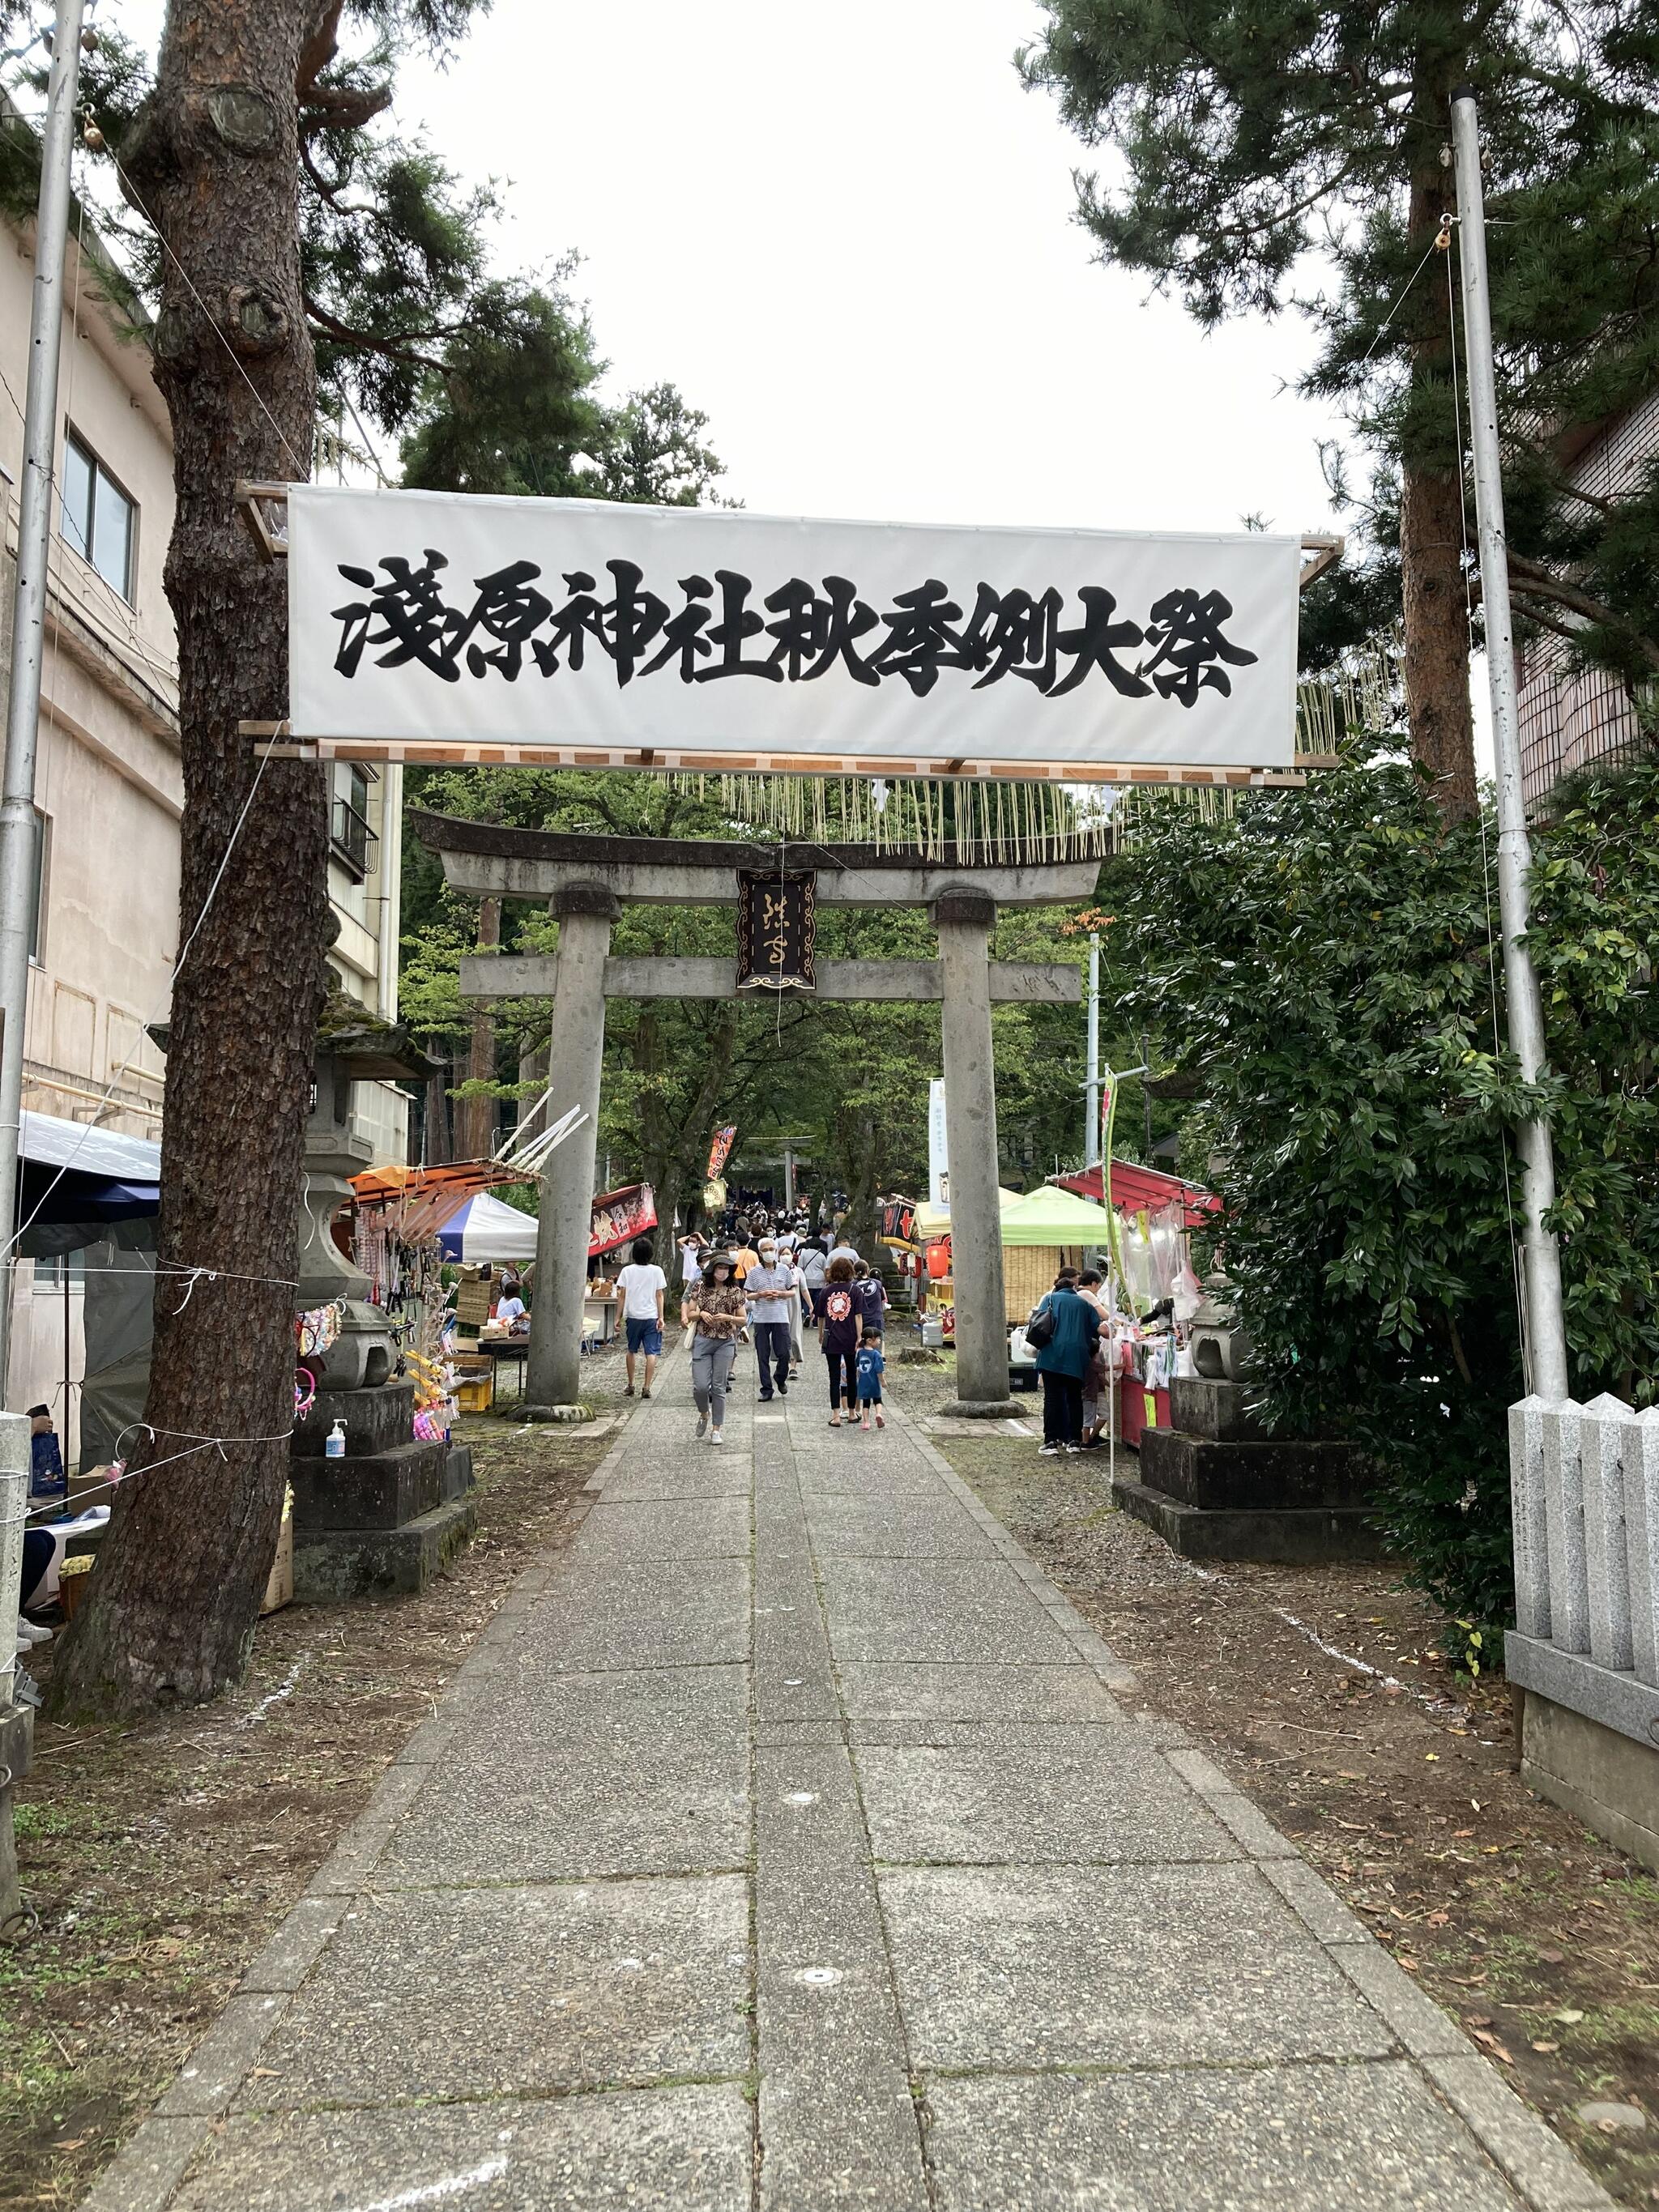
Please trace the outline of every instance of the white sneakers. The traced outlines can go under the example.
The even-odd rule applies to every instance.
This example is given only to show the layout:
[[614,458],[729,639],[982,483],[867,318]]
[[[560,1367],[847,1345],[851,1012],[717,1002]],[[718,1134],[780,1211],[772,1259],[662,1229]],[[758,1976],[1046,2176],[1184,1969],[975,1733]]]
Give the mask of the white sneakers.
[[54,1632],[52,1629],[34,1624],[20,1615],[17,1623],[17,1633],[21,1648],[52,1641]]
[[696,1437],[700,1440],[705,1436],[708,1424],[708,1415],[700,1412],[696,1430]]
[[722,1431],[718,1428],[714,1428],[710,1431],[709,1441],[712,1445],[718,1446],[723,1445],[724,1440]]

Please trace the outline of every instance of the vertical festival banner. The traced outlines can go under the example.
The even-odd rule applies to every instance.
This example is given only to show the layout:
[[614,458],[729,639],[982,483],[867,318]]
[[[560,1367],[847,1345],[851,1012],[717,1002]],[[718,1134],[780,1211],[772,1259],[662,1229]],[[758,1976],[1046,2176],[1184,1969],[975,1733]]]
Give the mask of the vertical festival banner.
[[929,1203],[935,1210],[948,1211],[949,1202],[948,1154],[945,1105],[945,1085],[942,1078],[930,1081],[929,1099]]
[[719,1176],[732,1150],[737,1132],[735,1124],[717,1129],[712,1139],[706,1175],[706,1179],[711,1182]]

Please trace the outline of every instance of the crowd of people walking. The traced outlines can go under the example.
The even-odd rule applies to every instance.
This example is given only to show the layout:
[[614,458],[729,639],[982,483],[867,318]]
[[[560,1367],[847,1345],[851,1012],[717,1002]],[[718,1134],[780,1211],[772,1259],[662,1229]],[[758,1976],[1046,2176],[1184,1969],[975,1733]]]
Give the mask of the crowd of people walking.
[[[689,1335],[698,1437],[720,1445],[734,1369],[744,1343],[755,1348],[758,1401],[785,1396],[800,1375],[807,1340],[814,1340],[827,1365],[830,1426],[884,1427],[881,1387],[888,1296],[880,1279],[834,1224],[817,1237],[752,1215],[735,1218],[729,1231],[713,1239],[696,1231],[679,1239],[682,1322]],[[651,1242],[641,1238],[633,1250],[634,1267],[651,1269]]]
[[[755,1349],[758,1402],[785,1396],[799,1377],[806,1339],[813,1338],[827,1368],[830,1426],[881,1430],[885,1425],[882,1389],[888,1296],[879,1277],[841,1233],[839,1218],[818,1236],[774,1224],[763,1212],[735,1215],[714,1237],[693,1231],[679,1238],[682,1323],[688,1334],[698,1437],[720,1445],[728,1395],[742,1346]],[[1110,1392],[1105,1285],[1100,1272],[1066,1267],[1035,1310],[1025,1328],[1043,1389],[1043,1456],[1099,1449]],[[649,1239],[641,1237],[617,1280],[628,1287],[628,1395],[634,1393],[635,1353],[644,1353],[647,1397],[661,1341],[665,1279]]]

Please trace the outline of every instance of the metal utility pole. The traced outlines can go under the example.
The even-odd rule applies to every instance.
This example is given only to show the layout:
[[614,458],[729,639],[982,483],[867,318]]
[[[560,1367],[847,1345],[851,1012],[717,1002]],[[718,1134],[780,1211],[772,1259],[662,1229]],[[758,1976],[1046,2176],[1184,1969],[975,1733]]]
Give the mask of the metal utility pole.
[[[1534,1082],[1546,1066],[1541,1001],[1530,953],[1525,944],[1531,858],[1524,806],[1487,271],[1483,192],[1475,96],[1465,87],[1452,94],[1451,117],[1456,181],[1472,448],[1498,793],[1498,871],[1509,1034],[1524,1079]],[[1552,1140],[1547,1122],[1534,1119],[1519,1126],[1516,1144],[1522,1162],[1527,1376],[1529,1390],[1547,1400],[1565,1400],[1569,1388],[1558,1242],[1543,1220],[1555,1197]]]
[[1087,1016],[1086,1106],[1085,1139],[1083,1158],[1085,1167],[1101,1158],[1099,1026],[1099,933],[1091,931],[1089,940],[1090,953]]
[[44,654],[65,258],[70,195],[70,172],[83,11],[82,0],[60,0],[55,12],[36,226],[10,670],[3,798],[0,801],[0,1400],[3,1395],[9,1346],[24,1032],[35,904],[38,829],[33,801]]

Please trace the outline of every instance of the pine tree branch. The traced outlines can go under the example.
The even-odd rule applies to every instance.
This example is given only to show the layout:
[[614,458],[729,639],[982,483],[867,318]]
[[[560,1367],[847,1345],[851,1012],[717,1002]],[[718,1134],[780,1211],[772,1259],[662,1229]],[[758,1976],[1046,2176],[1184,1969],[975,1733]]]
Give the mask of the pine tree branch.
[[1255,238],[1284,226],[1311,209],[1337,189],[1358,167],[1358,156],[1341,163],[1333,174],[1322,179],[1310,193],[1290,207],[1273,212],[1260,221],[1243,220],[1215,227],[1209,234],[1215,239],[1232,237]]
[[[419,351],[410,343],[389,340],[357,329],[338,319],[308,294],[303,297],[307,314],[321,333],[340,344],[360,351],[371,352],[441,376],[447,372],[443,361]],[[419,335],[441,337],[447,334],[440,329]]]
[[[1547,568],[1511,551],[1508,562],[1511,588],[1521,599],[1559,605],[1593,623],[1612,630],[1630,641],[1652,667],[1659,671],[1659,642],[1589,592],[1553,575]],[[1562,628],[1534,615],[1545,628]],[[1569,629],[1561,629],[1561,634],[1570,636],[1576,635]]]

